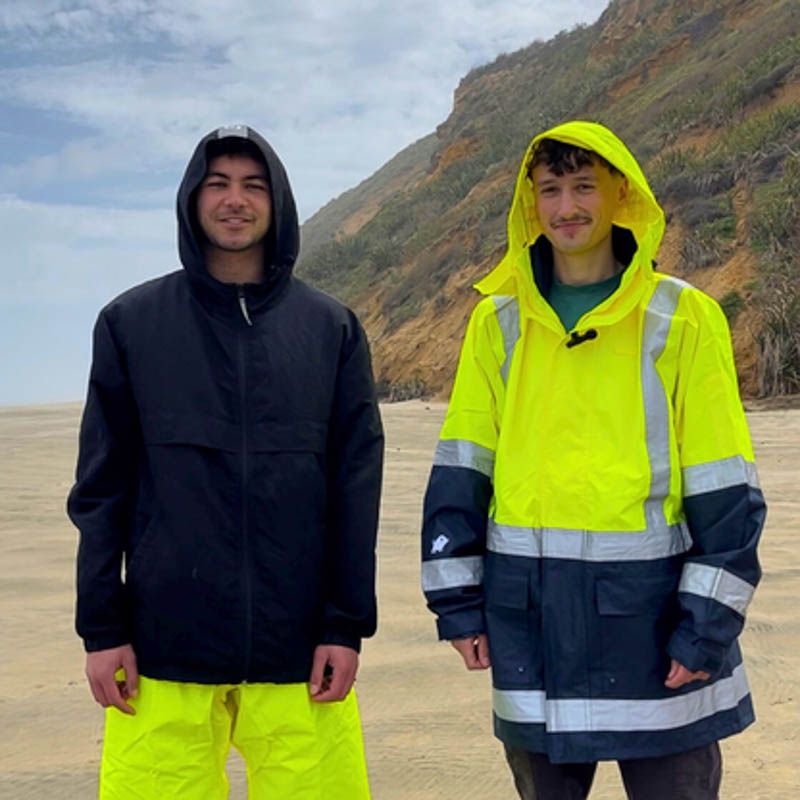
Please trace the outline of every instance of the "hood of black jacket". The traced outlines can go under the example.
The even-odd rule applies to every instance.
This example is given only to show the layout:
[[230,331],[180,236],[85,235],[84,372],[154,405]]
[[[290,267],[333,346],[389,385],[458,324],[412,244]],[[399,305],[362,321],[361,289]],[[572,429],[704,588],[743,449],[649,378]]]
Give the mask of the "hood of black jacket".
[[299,228],[295,202],[284,166],[268,142],[257,132],[248,126],[238,125],[216,129],[201,139],[187,165],[177,196],[178,242],[180,259],[193,287],[205,304],[210,304],[230,313],[237,313],[237,287],[217,280],[208,272],[203,239],[196,218],[196,193],[207,172],[208,164],[207,149],[209,142],[231,136],[248,140],[260,150],[266,164],[272,204],[272,222],[268,232],[264,260],[264,280],[260,283],[247,286],[247,304],[251,313],[257,313],[276,298],[288,281],[299,251]]

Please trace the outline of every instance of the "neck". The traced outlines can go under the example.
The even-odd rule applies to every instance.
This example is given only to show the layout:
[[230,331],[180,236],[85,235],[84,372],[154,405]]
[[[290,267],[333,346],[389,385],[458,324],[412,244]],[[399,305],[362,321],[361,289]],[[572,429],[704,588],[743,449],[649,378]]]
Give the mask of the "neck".
[[557,281],[563,284],[579,286],[597,283],[612,277],[620,271],[620,267],[615,258],[609,237],[600,247],[584,253],[565,253],[554,248],[553,253],[554,274]]
[[208,248],[206,252],[207,267],[210,274],[222,283],[231,284],[260,283],[264,278],[263,248],[259,247],[239,252],[226,251],[215,248]]

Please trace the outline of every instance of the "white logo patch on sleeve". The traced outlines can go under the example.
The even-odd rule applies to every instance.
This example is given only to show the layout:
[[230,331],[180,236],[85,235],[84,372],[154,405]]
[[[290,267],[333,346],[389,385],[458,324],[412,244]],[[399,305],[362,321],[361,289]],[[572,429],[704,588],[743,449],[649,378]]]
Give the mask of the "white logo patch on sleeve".
[[431,550],[431,555],[442,553],[450,541],[448,537],[443,534],[440,534],[433,540]]

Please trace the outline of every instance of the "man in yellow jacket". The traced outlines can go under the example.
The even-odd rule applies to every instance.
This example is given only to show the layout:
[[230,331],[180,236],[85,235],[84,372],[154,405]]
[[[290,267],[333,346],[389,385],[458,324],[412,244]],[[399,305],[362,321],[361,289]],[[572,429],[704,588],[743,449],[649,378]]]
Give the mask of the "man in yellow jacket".
[[654,259],[664,231],[664,216],[637,162],[615,134],[597,123],[568,122],[533,138],[522,163],[508,220],[508,253],[477,287],[485,296],[472,313],[425,500],[422,580],[429,607],[437,614],[439,637],[452,642],[470,670],[492,667],[495,735],[503,742],[520,798],[540,800],[587,797],[598,760],[618,760],[628,796],[637,800],[717,799],[722,767],[718,741],[745,728],[755,719],[737,638],[760,573],[756,547],[766,513],[738,388],[728,328],[717,302],[685,282],[654,272]]

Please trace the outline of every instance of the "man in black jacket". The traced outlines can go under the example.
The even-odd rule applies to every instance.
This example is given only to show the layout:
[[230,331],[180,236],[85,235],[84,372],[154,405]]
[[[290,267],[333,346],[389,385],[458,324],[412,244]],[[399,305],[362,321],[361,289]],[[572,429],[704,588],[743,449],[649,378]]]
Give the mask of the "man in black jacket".
[[94,698],[107,709],[100,797],[226,798],[225,755],[232,742],[246,757],[251,796],[301,800],[369,797],[353,686],[361,640],[375,631],[375,541],[382,466],[383,439],[364,332],[352,312],[290,275],[300,243],[295,205],[283,166],[263,137],[244,125],[214,130],[197,145],[178,192],[179,248],[183,269],[129,290],[102,309],[95,328],[93,361],[81,432],[77,479],[68,501],[69,515],[79,529],[77,628],[87,651],[86,672]]

